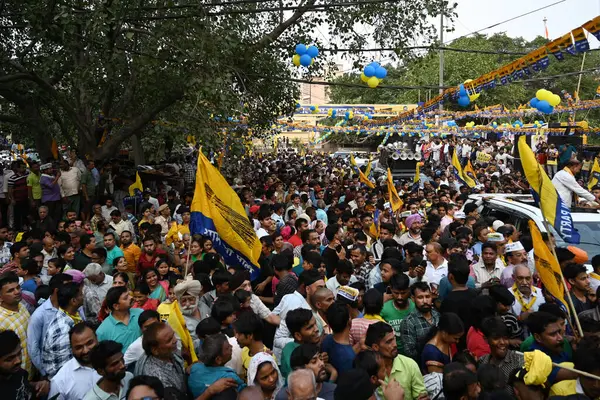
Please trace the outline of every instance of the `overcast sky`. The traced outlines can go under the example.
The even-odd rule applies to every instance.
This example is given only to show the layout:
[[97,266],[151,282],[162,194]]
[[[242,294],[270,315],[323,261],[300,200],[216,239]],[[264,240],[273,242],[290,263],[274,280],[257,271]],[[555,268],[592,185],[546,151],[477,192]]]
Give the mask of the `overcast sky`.
[[[566,0],[566,1],[487,30],[480,33],[492,34],[499,32],[505,32],[512,37],[522,36],[529,41],[539,35],[544,35],[543,20],[546,16],[550,39],[556,38],[600,14],[600,0]],[[555,3],[560,0],[455,0],[458,4],[457,10],[458,16],[454,23],[455,31],[447,35],[449,40],[478,30],[536,9]],[[593,47],[598,47],[598,43],[593,37],[590,43]]]

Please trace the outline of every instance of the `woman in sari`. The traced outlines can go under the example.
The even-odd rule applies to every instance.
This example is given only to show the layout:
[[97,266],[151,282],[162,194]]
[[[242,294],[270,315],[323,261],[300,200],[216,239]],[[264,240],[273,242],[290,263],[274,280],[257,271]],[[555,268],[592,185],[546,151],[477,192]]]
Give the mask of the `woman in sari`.
[[163,285],[164,281],[159,281],[159,275],[158,271],[154,268],[150,268],[143,271],[142,278],[144,282],[146,282],[150,290],[149,298],[154,299],[158,299],[161,303],[167,298],[168,288],[168,283],[166,289]]
[[248,386],[256,386],[262,390],[262,398],[266,400],[270,400],[274,399],[283,386],[283,379],[278,367],[272,355],[265,352],[261,352],[254,355],[251,360],[248,369]]

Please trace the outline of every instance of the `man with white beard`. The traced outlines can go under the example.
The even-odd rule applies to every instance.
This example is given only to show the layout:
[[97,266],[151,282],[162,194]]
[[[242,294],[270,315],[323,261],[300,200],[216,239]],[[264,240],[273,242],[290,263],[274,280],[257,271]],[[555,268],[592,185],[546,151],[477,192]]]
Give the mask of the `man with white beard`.
[[207,306],[207,305],[199,301],[199,296],[202,291],[202,287],[201,283],[188,277],[188,278],[174,287],[174,292],[179,304],[186,323],[186,327],[195,343],[198,339],[196,332],[196,327],[201,320],[210,316],[211,311]]

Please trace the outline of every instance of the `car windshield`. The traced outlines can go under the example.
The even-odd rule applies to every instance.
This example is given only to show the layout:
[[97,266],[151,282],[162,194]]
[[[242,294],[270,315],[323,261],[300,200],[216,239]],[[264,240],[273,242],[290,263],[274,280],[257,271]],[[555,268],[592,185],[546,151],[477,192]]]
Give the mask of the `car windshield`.
[[574,224],[580,236],[580,243],[575,246],[587,252],[589,259],[590,259],[595,255],[600,253],[600,221],[598,222],[575,222]]

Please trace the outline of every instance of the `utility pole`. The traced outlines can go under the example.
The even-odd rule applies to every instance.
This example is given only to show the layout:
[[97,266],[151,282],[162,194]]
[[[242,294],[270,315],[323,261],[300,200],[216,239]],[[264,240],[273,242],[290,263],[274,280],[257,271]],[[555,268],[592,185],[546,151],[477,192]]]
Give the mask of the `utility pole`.
[[[443,90],[444,82],[444,53],[442,49],[444,41],[443,40],[444,24],[444,20],[443,9],[440,16],[440,36],[439,43],[440,41],[439,60],[439,95],[443,94],[444,88]],[[440,100],[439,109],[441,112],[443,109],[443,105]],[[443,6],[443,0],[442,1]]]

